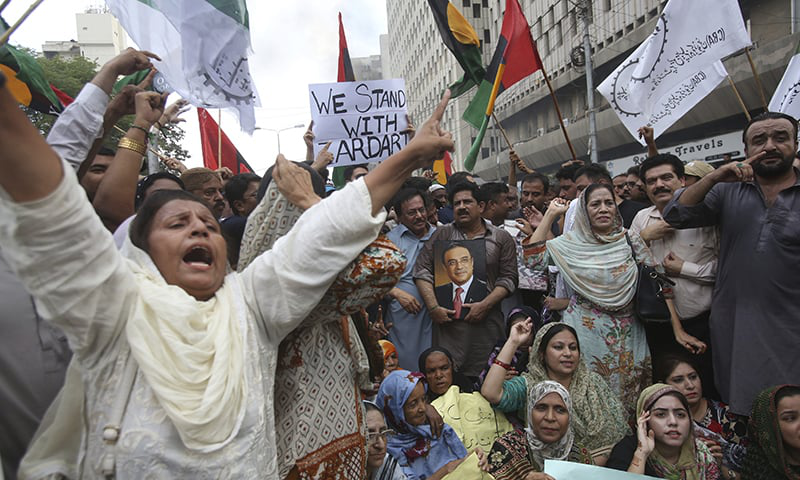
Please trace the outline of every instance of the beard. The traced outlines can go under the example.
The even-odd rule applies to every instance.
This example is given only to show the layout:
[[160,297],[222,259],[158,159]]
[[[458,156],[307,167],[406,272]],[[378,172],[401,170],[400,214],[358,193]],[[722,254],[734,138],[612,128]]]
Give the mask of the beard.
[[[783,175],[791,169],[795,157],[794,153],[790,156],[786,157],[781,157],[781,161],[779,163],[771,165],[764,165],[763,160],[753,164],[753,171],[758,176],[768,178],[774,178]],[[771,159],[776,157],[767,157]]]

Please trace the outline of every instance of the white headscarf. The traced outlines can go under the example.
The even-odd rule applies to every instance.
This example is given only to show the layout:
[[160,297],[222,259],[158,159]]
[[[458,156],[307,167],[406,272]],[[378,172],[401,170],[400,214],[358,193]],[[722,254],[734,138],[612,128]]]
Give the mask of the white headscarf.
[[611,234],[601,235],[592,230],[586,206],[586,188],[579,198],[572,230],[552,240],[546,241],[546,247],[566,282],[582,297],[603,308],[610,310],[618,310],[626,306],[634,299],[638,271],[630,247],[626,239],[621,217],[617,209]]
[[205,453],[220,449],[236,437],[244,417],[248,387],[245,372],[247,320],[245,307],[235,276],[229,275],[212,299],[200,302],[178,286],[168,285],[147,253],[133,245],[128,237],[121,251],[129,260],[129,265],[136,278],[139,294],[133,313],[126,323],[126,335],[134,358],[161,405],[177,430],[185,446],[190,449]]
[[552,443],[545,443],[537,438],[531,423],[532,415],[528,411],[528,426],[525,430],[528,443],[531,452],[532,460],[540,470],[544,468],[544,459],[558,460],[562,460],[566,459],[572,448],[574,437],[571,425],[572,415],[572,404],[570,396],[568,392],[560,383],[548,380],[538,383],[529,390],[528,404],[530,410],[547,395],[551,393],[556,393],[562,398],[569,414],[570,422],[566,432],[558,442]]

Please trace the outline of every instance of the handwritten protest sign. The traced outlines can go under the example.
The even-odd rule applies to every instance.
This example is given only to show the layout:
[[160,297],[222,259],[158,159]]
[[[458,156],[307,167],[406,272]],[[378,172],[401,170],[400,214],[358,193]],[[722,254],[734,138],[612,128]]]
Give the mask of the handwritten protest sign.
[[335,156],[332,165],[341,166],[382,161],[403,148],[409,139],[407,133],[403,133],[407,128],[407,102],[404,80],[400,79],[356,82],[344,82],[309,85],[309,96],[315,136],[314,149],[316,155],[330,141],[329,151]]
[[548,460],[546,458],[544,472],[557,480],[657,480],[653,477],[609,469],[601,467],[562,461]]

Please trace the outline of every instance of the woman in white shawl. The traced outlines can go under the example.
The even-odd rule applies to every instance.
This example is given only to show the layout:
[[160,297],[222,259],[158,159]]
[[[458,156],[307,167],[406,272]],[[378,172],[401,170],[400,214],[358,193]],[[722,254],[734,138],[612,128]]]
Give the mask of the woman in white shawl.
[[[626,420],[630,425],[636,418],[634,409],[639,393],[651,383],[651,361],[644,325],[635,317],[633,305],[638,272],[632,249],[640,262],[653,266],[658,266],[648,248],[637,234],[625,231],[615,200],[612,186],[601,184],[592,184],[579,196],[573,229],[555,239],[545,241],[551,225],[569,206],[561,198],[553,200],[536,230],[526,241],[523,252],[523,260],[529,268],[542,270],[552,263],[557,266],[565,281],[575,292],[563,314],[563,322],[574,328],[578,335],[582,358],[588,367],[604,378],[625,409]],[[672,314],[678,319],[671,299],[672,291],[665,288],[665,295]]]
[[[158,192],[145,202],[124,248],[129,261],[120,254],[72,175],[18,108],[0,74],[0,238],[8,262],[35,299],[39,313],[63,329],[80,364],[86,394],[79,477],[141,478],[142,474],[162,478],[277,478],[272,393],[278,343],[313,309],[338,274],[376,237],[385,216],[381,209],[415,168],[428,165],[453,145],[450,136],[439,129],[448,95],[405,149],[386,160],[370,174],[323,202],[309,193],[307,173],[278,156],[274,179],[295,205],[308,209],[291,231],[241,273],[227,273],[225,242],[211,210],[197,198],[180,191]],[[161,113],[161,102],[150,93],[137,95],[137,104],[146,103],[152,108],[140,108],[115,161],[140,162],[145,132]]]

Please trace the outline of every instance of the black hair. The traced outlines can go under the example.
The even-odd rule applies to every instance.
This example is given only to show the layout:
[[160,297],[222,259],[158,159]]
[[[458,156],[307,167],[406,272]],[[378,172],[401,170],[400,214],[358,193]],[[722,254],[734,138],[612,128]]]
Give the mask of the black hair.
[[228,180],[224,187],[224,195],[227,200],[229,205],[236,215],[240,215],[238,211],[236,211],[233,205],[235,201],[244,201],[244,195],[250,183],[255,182],[260,182],[262,178],[257,175],[252,173],[242,173],[233,176]]
[[453,200],[455,195],[460,192],[469,190],[474,199],[479,203],[483,201],[480,193],[480,189],[478,185],[472,182],[466,181],[468,180],[464,180],[454,184],[448,183],[448,200],[451,205],[455,203]]
[[598,183],[593,183],[585,189],[583,200],[585,205],[588,205],[589,198],[592,193],[596,190],[603,188],[609,191],[613,199],[617,198],[616,197],[614,191],[613,185],[604,184]]
[[427,209],[431,207],[431,206],[435,206],[433,196],[429,193],[431,192],[424,191],[420,192],[422,196],[424,204],[426,208]]
[[383,414],[378,406],[373,402],[365,400],[363,400],[362,403],[365,409],[365,412],[373,411]]
[[567,179],[571,181],[574,181],[575,173],[582,167],[578,164],[572,164],[561,168],[556,172],[555,176],[556,180]]
[[663,165],[671,165],[678,178],[685,178],[685,171],[683,162],[676,155],[665,153],[667,154],[659,154],[648,158],[639,165],[639,171],[638,176],[644,182],[646,178],[645,175],[648,170]]
[[548,177],[544,175],[537,172],[533,172],[525,175],[522,179],[521,183],[523,186],[525,182],[526,183],[541,182],[544,188],[545,194],[549,190],[550,186]]
[[402,188],[414,188],[421,191],[427,191],[433,182],[429,179],[424,177],[410,177],[403,183]]
[[798,126],[798,120],[787,114],[779,112],[768,111],[753,117],[746,125],[742,133],[742,141],[745,145],[747,144],[746,137],[747,132],[753,124],[761,121],[783,119],[790,122],[794,129],[794,134],[793,139],[797,140]]
[[570,332],[574,337],[579,351],[580,353],[580,344],[577,333],[575,329],[569,325],[564,323],[559,323],[552,327],[548,330],[543,337],[539,346],[538,351],[539,354],[544,354],[545,351],[549,343],[555,335],[565,330]]
[[368,171],[368,165],[366,164],[354,164],[344,168],[343,175],[346,181],[351,181],[351,178],[355,170],[359,168],[367,169]]
[[480,186],[478,190],[479,197],[478,201],[488,202],[491,201],[497,201],[497,197],[501,194],[509,194],[509,188],[505,183],[497,182],[489,182]]
[[613,183],[610,174],[606,168],[602,165],[596,163],[580,167],[575,173],[572,180],[576,182],[578,178],[585,175],[592,183],[598,183],[604,179],[608,181],[608,183]]
[[181,190],[185,190],[185,186],[183,182],[179,177],[167,172],[156,172],[145,177],[138,182],[137,185],[134,203],[134,208],[137,212],[145,198],[150,187],[159,179],[167,179],[175,182],[179,186]]
[[112,148],[105,146],[101,146],[96,155],[107,156],[109,156],[114,157],[116,154],[116,150]]
[[464,244],[457,241],[449,242],[442,251],[441,256],[441,261],[443,265],[446,265],[445,258],[445,254],[449,251],[455,248],[465,248],[469,253],[471,258],[473,256],[471,250]]
[[620,173],[620,174],[613,176],[612,180],[621,177],[626,177],[627,175],[627,173]]
[[515,321],[520,318],[524,319],[531,318],[533,324],[533,328],[531,334],[533,335],[542,327],[541,316],[537,310],[532,307],[524,305],[522,305],[512,309],[509,313],[506,320],[506,338],[510,337],[512,325],[518,322]]
[[464,182],[475,183],[468,180],[468,177],[472,177],[474,180],[474,176],[472,173],[464,171],[459,171],[451,174],[448,178],[447,183],[445,186],[449,198],[450,194],[450,190],[456,185]]
[[800,385],[784,385],[778,389],[775,393],[775,407],[779,403],[781,399],[798,395],[800,395]]
[[152,223],[159,210],[167,204],[176,200],[181,200],[197,202],[207,209],[218,224],[215,214],[204,200],[184,190],[159,190],[149,194],[140,207],[135,218],[130,225],[129,234],[131,240],[134,245],[149,253],[149,245],[148,241],[150,232],[152,228]]
[[424,204],[425,202],[425,198],[422,191],[412,187],[405,187],[398,192],[394,197],[392,201],[392,205],[395,211],[398,216],[402,214],[402,204],[409,200],[410,200],[417,196],[421,196]]
[[640,172],[640,167],[635,165],[629,168],[628,167],[627,174],[630,175],[634,175],[637,177],[641,178],[640,175],[639,170]]
[[660,358],[655,362],[654,369],[654,380],[658,382],[667,383],[667,379],[671,376],[672,372],[682,363],[685,363],[694,369],[696,373],[700,374],[700,367],[697,361],[690,355],[679,352],[671,352],[661,355]]
[[455,371],[455,363],[452,354],[446,349],[442,347],[431,347],[422,352],[418,358],[418,367],[420,372],[425,374],[425,366],[428,356],[434,353],[441,353],[445,355],[448,359],[451,367]]
[[[325,181],[316,170],[314,170],[307,162],[292,162],[309,172],[314,192],[321,198],[326,198]],[[259,201],[263,198],[272,179],[272,174],[274,167],[274,165],[265,172],[258,190],[257,197]]]

